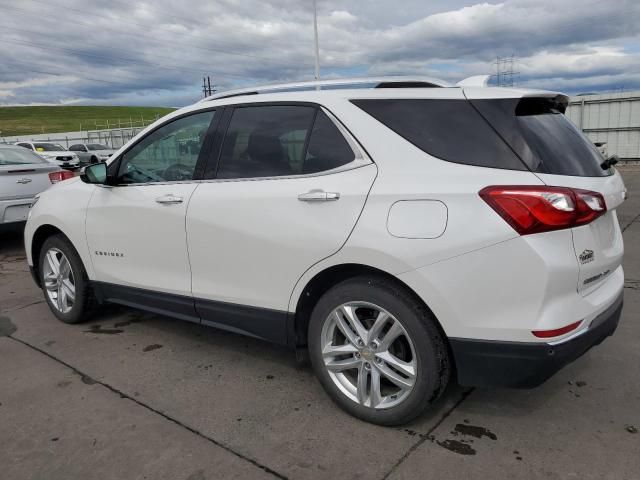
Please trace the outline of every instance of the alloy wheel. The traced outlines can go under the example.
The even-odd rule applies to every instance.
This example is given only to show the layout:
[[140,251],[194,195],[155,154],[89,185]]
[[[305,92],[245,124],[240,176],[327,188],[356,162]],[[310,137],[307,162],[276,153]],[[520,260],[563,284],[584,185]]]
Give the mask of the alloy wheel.
[[47,251],[43,265],[43,277],[45,290],[53,306],[61,313],[68,313],[74,305],[76,292],[74,275],[69,261],[63,252],[56,248],[52,248]]
[[330,313],[323,325],[321,336],[322,357],[329,376],[340,391],[353,401],[363,406],[375,409],[385,409],[399,405],[409,396],[415,384],[417,371],[417,361],[413,342],[401,322],[383,308],[367,302],[351,302],[339,306]]

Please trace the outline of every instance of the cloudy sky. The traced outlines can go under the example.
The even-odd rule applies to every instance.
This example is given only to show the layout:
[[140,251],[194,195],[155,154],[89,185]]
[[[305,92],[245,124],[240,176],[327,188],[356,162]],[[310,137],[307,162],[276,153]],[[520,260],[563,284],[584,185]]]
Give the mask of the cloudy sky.
[[[183,106],[200,98],[203,75],[210,75],[217,88],[228,88],[252,84],[313,78],[312,0],[19,0],[0,0],[0,105],[39,104],[90,104]],[[519,85],[565,91],[569,93],[640,89],[640,4],[639,0],[508,0],[498,4],[457,0],[318,0],[321,73],[323,77],[399,74],[422,74],[456,81],[470,75],[495,73],[495,57],[516,55]]]

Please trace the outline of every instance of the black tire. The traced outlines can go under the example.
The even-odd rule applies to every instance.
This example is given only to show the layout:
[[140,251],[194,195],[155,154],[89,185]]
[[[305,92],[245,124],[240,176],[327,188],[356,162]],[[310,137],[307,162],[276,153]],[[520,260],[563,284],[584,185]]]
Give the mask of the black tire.
[[[44,297],[52,312],[58,319],[65,323],[72,324],[79,323],[88,320],[95,312],[97,302],[85,269],[78,253],[71,243],[64,235],[58,234],[48,237],[44,242],[40,251],[39,262],[39,275]],[[62,252],[67,258],[71,267],[75,284],[75,299],[71,308],[68,312],[64,313],[57,309],[49,297],[45,288],[44,269],[45,256],[51,248],[55,248]]]
[[90,164],[93,164],[98,163],[98,158],[96,156],[92,156],[90,159]]
[[[418,416],[438,399],[447,386],[451,372],[451,365],[446,342],[439,330],[435,317],[407,289],[395,282],[380,276],[371,275],[352,278],[334,286],[321,297],[312,312],[308,332],[308,344],[311,363],[320,382],[334,402],[351,415],[371,423],[387,426],[403,424]],[[346,303],[355,301],[368,302],[383,308],[400,322],[413,342],[417,363],[417,372],[413,388],[401,404],[385,409],[375,409],[358,403],[347,396],[339,389],[331,378],[325,366],[321,350],[321,339],[323,325],[333,310]]]

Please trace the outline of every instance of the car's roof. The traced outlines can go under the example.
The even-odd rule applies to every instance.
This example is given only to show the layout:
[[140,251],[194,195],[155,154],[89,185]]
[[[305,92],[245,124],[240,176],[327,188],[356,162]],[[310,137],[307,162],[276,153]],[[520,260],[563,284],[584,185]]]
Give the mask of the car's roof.
[[465,95],[480,98],[517,98],[525,96],[558,96],[559,92],[549,92],[538,90],[519,88],[487,87],[489,76],[477,76],[466,79],[455,85],[448,82],[430,77],[414,76],[389,76],[387,77],[372,77],[350,78],[254,86],[219,92],[199,101],[198,104],[217,104],[259,102],[278,99],[325,98],[363,98],[371,96],[375,98],[385,97],[392,98],[422,98]]

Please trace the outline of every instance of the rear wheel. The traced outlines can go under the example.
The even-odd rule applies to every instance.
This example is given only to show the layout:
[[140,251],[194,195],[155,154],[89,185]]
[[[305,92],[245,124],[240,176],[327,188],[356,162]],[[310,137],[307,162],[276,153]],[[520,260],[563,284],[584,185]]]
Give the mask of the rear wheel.
[[39,271],[42,288],[47,302],[52,312],[57,318],[66,323],[78,323],[89,318],[93,312],[96,302],[90,283],[80,257],[73,246],[65,236],[55,235],[46,239],[40,252]]
[[351,414],[366,421],[383,425],[395,425],[407,422],[419,414],[439,397],[449,381],[450,367],[448,351],[432,314],[402,287],[382,277],[358,277],[336,285],[321,298],[313,311],[309,327],[308,343],[313,367],[324,388],[338,405]]

